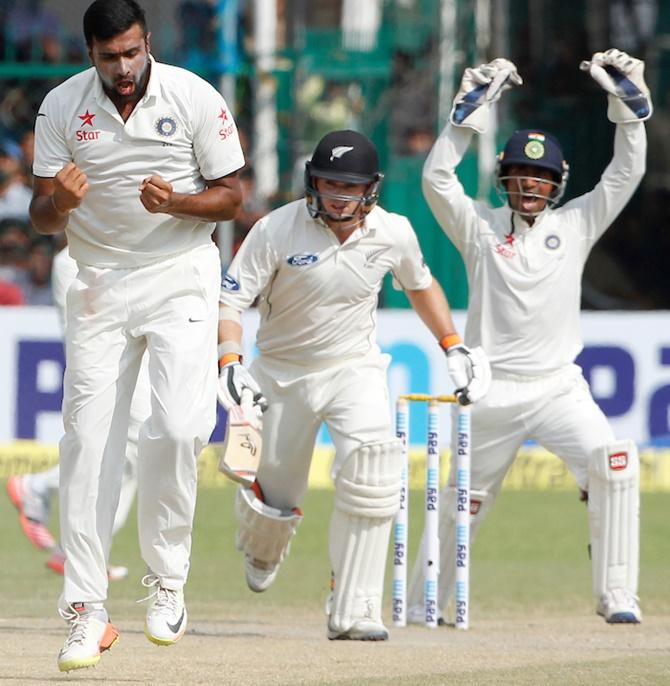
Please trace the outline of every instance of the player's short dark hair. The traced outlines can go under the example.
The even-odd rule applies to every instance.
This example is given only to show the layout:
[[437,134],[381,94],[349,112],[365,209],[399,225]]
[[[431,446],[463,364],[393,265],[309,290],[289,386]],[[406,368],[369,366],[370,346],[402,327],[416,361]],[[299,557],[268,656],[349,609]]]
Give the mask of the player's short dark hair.
[[144,11],[135,0],[95,0],[87,9],[83,18],[83,29],[87,47],[91,47],[94,39],[103,40],[108,40],[126,31],[136,24],[140,25],[144,34],[147,35],[147,25]]

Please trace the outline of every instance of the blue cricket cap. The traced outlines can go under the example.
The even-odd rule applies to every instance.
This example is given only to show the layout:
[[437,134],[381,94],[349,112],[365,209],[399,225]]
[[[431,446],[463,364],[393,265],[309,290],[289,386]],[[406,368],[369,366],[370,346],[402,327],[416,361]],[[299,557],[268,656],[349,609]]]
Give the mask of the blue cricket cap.
[[556,137],[545,131],[538,129],[522,129],[514,132],[508,140],[499,158],[499,164],[502,169],[512,165],[529,165],[550,170],[560,178],[566,169],[566,165],[561,147]]

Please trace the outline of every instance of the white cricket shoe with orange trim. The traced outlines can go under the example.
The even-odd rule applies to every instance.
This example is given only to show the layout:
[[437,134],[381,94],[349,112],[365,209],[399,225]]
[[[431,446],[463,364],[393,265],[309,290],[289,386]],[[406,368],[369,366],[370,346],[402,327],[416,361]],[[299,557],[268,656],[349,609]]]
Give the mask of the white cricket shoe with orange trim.
[[46,525],[49,515],[49,505],[42,497],[32,491],[29,484],[28,475],[10,477],[6,483],[7,494],[19,513],[19,521],[24,534],[33,545],[42,550],[51,550],[56,546],[56,542]]
[[73,603],[65,610],[59,608],[59,613],[68,622],[70,629],[68,637],[58,656],[58,666],[60,671],[68,672],[72,670],[95,666],[100,660],[102,652],[110,649],[119,639],[119,633],[109,620],[107,613],[104,609],[91,609],[84,603]]
[[161,646],[174,644],[183,636],[186,630],[188,617],[184,602],[183,589],[174,590],[165,588],[161,584],[159,577],[153,574],[148,574],[140,581],[146,588],[155,587],[155,591],[143,600],[155,598],[147,610],[144,633],[151,642]]

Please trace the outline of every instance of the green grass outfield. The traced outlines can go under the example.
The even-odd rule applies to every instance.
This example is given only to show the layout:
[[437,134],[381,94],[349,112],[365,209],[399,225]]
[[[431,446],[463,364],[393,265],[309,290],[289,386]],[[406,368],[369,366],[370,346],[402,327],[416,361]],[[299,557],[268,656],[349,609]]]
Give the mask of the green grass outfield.
[[[582,613],[592,606],[590,568],[586,547],[588,535],[586,509],[575,493],[504,491],[481,528],[472,552],[472,622],[475,626],[478,618],[531,615],[546,612],[558,615]],[[308,607],[324,603],[328,590],[329,572],[327,533],[333,495],[332,491],[310,491],[303,505],[305,515],[289,555],[275,584],[261,596],[248,591],[244,582],[241,555],[234,548],[233,487],[221,489],[202,489],[199,494],[193,542],[192,566],[188,586],[188,600],[192,613],[210,617],[225,616],[227,604],[245,603],[250,612],[262,613],[266,606]],[[0,600],[1,614],[7,617],[30,617],[52,612],[62,581],[45,567],[46,554],[32,547],[21,534],[14,509],[4,494],[0,501],[0,548],[4,551]],[[670,494],[643,494],[641,501],[641,558],[640,593],[643,609],[670,614]],[[139,554],[133,513],[126,526],[113,541],[112,562],[126,564],[130,569],[129,579],[111,585],[109,608],[116,614],[137,614],[134,601],[142,597],[144,589],[137,584],[144,568]],[[410,497],[410,551],[412,560],[416,552],[422,523],[421,492],[415,491]],[[385,595],[385,617],[389,616],[390,566]]]
[[[326,641],[323,609],[329,582],[327,535],[333,491],[311,490],[304,503],[305,517],[276,583],[264,594],[252,594],[244,584],[241,555],[234,549],[233,487],[201,489],[196,516],[191,572],[186,591],[190,630],[177,647],[158,649],[143,638],[141,624],[146,607],[135,603],[146,594],[138,582],[145,570],[138,551],[133,517],[114,541],[112,561],[130,566],[130,578],[111,584],[107,607],[122,633],[122,642],[94,669],[70,675],[67,680],[82,683],[172,683],[299,684],[538,684],[670,684],[670,493],[645,493],[641,500],[642,528],[640,594],[645,621],[641,627],[610,627],[595,616],[588,556],[586,508],[572,491],[504,491],[483,525],[473,550],[471,629],[466,633],[443,627],[434,631],[421,627],[393,630],[388,645],[374,646]],[[46,554],[33,548],[20,532],[16,513],[3,491],[0,495],[0,544],[3,552],[0,591],[0,683],[39,684],[59,680],[54,658],[66,632],[54,610],[63,580],[45,568]],[[422,492],[413,490],[410,500],[411,555],[415,554],[420,535]],[[390,566],[386,587],[384,618],[390,627]]]

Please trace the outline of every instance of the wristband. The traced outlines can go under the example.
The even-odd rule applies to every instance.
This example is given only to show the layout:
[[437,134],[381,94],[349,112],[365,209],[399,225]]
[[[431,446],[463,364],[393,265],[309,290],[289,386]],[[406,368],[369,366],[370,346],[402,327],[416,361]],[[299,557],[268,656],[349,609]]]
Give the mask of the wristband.
[[462,343],[461,337],[457,333],[453,333],[444,336],[440,339],[439,344],[442,349],[446,351],[449,348]]
[[219,360],[219,367],[222,368],[228,364],[235,362],[241,362],[241,356],[235,353],[229,353],[222,356]]

